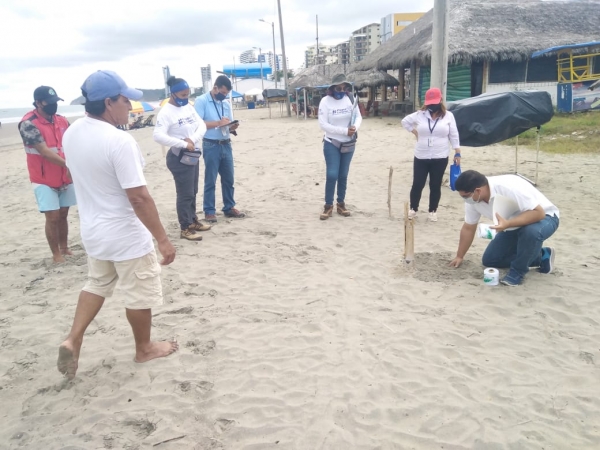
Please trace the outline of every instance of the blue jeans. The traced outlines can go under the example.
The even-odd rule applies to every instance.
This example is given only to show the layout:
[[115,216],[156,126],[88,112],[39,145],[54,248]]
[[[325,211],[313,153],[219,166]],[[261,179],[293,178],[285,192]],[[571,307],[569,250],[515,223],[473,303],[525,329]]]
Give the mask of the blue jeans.
[[215,204],[215,192],[217,176],[220,174],[222,194],[224,206],[222,211],[228,211],[235,206],[234,195],[234,167],[231,143],[217,143],[203,140],[203,155],[205,166],[203,209],[205,214],[210,215],[214,215],[216,211]]
[[333,205],[335,189],[337,184],[337,203],[343,203],[345,199],[349,169],[354,152],[343,153],[330,142],[324,140],[324,146],[323,150],[326,163],[325,205]]
[[487,267],[502,268],[510,268],[523,277],[529,271],[529,267],[539,267],[541,263],[542,250],[543,242],[554,234],[559,225],[559,217],[546,215],[544,219],[538,222],[520,228],[516,230],[500,232],[496,236],[490,243],[483,254],[482,261],[483,265]]
[[179,157],[174,154],[169,150],[166,157],[166,163],[173,176],[175,182],[177,199],[176,204],[178,219],[181,230],[187,229],[197,219],[196,210],[196,196],[198,191],[199,173],[199,165],[192,166],[183,164],[179,161]]

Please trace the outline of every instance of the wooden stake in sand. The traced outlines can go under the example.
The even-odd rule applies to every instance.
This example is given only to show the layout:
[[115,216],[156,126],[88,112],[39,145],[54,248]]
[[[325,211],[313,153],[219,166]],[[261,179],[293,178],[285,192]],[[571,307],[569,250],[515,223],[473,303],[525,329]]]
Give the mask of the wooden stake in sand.
[[393,217],[392,216],[391,209],[391,190],[392,184],[393,168],[394,167],[390,166],[389,171],[388,194],[388,201],[387,201],[389,213],[389,218]]
[[414,220],[409,219],[409,206],[408,202],[404,202],[404,217],[405,239],[405,250],[404,255],[406,263],[411,263],[414,259]]

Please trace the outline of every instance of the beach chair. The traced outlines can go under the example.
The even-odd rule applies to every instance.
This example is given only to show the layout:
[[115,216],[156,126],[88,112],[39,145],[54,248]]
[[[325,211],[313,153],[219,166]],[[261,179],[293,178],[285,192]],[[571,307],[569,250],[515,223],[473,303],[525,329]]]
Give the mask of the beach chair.
[[368,110],[366,109],[366,105],[363,103],[359,102],[358,107],[362,118],[367,118],[368,116]]
[[393,103],[393,101],[389,101],[386,106],[382,106],[382,107],[380,110],[382,116],[388,116],[390,115],[390,111],[392,111]]
[[136,119],[134,122],[129,125],[129,130],[142,128],[142,124],[144,120],[144,118],[145,117],[141,116],[137,118]]
[[146,118],[145,119],[142,124],[141,127],[154,126],[153,121],[154,114],[153,114],[151,115],[150,115]]

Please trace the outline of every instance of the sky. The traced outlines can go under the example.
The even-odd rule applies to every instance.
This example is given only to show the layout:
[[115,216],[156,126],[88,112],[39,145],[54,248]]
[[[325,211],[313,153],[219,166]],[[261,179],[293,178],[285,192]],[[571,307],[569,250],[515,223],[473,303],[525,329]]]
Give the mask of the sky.
[[[2,20],[0,31],[0,108],[25,107],[31,104],[34,89],[40,85],[51,85],[67,104],[80,95],[80,87],[87,76],[98,69],[115,70],[130,86],[146,89],[158,89],[164,86],[162,67],[168,64],[172,75],[186,79],[191,86],[202,86],[200,67],[210,64],[213,72],[213,81],[224,65],[239,61],[240,52],[259,46],[265,52],[272,51],[272,33],[271,22],[275,22],[276,53],[282,53],[276,0],[229,0],[225,2],[201,0],[144,1],[103,0],[94,2],[83,0],[0,0],[0,16]],[[316,34],[315,15],[319,16],[319,43],[334,45],[347,39],[353,31],[373,22],[379,23],[387,14],[405,12],[425,12],[433,7],[433,0],[417,2],[410,0],[341,1],[337,0],[281,0],[286,55],[292,69],[298,69],[304,61],[304,50],[315,43]]]

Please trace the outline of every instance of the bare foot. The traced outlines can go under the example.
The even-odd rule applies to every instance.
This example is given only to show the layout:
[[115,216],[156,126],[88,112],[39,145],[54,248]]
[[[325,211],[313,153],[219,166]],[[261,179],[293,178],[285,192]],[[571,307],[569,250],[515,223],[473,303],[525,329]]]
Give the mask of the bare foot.
[[69,248],[61,248],[60,251],[62,255],[67,256],[72,256],[73,254],[70,250]]
[[64,341],[59,348],[59,354],[57,364],[58,371],[64,375],[70,380],[74,379],[78,366],[78,355],[76,355],[74,346],[70,341]]
[[161,341],[159,342],[150,342],[147,347],[147,348],[142,351],[137,351],[135,356],[134,361],[138,363],[143,363],[157,358],[169,356],[171,354],[175,352],[179,349],[178,343],[175,341],[171,342],[167,341]]
[[66,261],[66,260],[62,254],[58,254],[60,255],[53,255],[53,262],[56,263],[65,263]]

